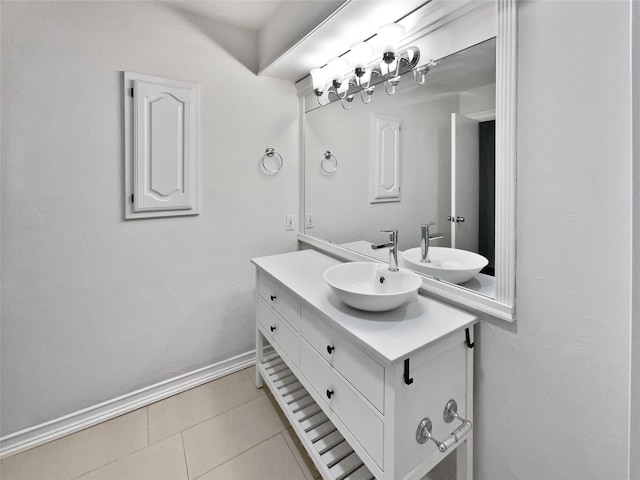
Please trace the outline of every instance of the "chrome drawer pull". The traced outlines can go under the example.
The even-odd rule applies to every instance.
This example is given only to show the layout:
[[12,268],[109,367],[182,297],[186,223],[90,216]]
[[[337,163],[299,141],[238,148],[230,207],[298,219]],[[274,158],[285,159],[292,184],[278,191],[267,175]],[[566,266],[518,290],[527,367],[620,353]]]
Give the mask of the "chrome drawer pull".
[[336,347],[332,346],[327,345],[327,350],[328,354],[332,354],[333,350],[335,350],[335,348]]
[[432,423],[429,418],[424,418],[418,426],[416,433],[416,440],[423,445],[428,440],[432,440],[437,446],[440,452],[444,453],[451,447],[462,440],[472,430],[472,422],[460,417],[457,412],[457,404],[454,400],[450,400],[445,407],[443,414],[445,422],[449,423],[455,419],[461,420],[462,424],[457,428],[442,442],[438,441],[431,435]]
[[274,326],[270,326],[271,333],[272,331],[273,333],[276,329],[276,327]]
[[328,399],[331,399],[334,394],[334,391],[332,390],[327,389],[326,392],[326,396],[327,394]]

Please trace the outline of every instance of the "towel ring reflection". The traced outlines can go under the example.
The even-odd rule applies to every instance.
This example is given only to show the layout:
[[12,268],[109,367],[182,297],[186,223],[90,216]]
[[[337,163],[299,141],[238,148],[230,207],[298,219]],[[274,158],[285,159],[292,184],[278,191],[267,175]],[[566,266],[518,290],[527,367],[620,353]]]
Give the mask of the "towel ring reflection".
[[[327,150],[323,155],[323,157],[320,163],[320,167],[323,174],[328,175],[333,175],[337,171],[338,163],[336,158],[331,152]],[[325,168],[325,162],[329,162],[332,164],[332,168]]]
[[[278,173],[281,169],[283,165],[283,159],[280,153],[279,153],[272,147],[267,147],[263,156],[261,160],[261,165],[263,170],[265,174],[270,175],[274,175]],[[269,169],[265,164],[265,160],[272,158],[275,156],[278,162],[277,167],[273,169]]]

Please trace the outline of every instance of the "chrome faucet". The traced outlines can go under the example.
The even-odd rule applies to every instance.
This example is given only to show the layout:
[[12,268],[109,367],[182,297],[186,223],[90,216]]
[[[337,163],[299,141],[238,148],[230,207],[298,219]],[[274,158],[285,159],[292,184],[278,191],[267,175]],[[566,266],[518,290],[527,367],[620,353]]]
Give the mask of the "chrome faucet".
[[428,229],[436,223],[434,222],[429,222],[431,223],[421,225],[421,253],[420,262],[424,263],[428,263],[431,261],[428,259],[429,241],[433,239],[439,239],[443,238],[443,235],[439,233],[430,234]]
[[398,263],[397,259],[398,247],[398,230],[387,230],[381,232],[390,234],[390,239],[388,243],[382,244],[372,244],[371,247],[374,251],[382,248],[389,248],[389,265],[388,269],[391,271],[398,271]]

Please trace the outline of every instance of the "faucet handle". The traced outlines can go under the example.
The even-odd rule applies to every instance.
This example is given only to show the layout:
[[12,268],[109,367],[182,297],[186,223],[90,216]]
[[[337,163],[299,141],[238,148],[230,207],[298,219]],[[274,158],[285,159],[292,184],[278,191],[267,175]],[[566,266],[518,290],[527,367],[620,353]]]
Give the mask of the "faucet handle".
[[421,228],[422,236],[426,238],[429,234],[429,228],[432,226],[436,225],[436,222],[429,222],[425,224],[422,224]]

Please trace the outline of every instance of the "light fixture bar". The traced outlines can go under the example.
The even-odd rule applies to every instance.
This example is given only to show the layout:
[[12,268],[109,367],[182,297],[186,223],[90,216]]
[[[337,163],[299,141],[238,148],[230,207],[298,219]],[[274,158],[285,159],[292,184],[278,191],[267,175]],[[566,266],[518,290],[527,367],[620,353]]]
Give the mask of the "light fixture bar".
[[[356,93],[360,92],[361,101],[369,103],[377,85],[384,82],[386,94],[393,95],[402,75],[414,69],[414,79],[420,85],[424,84],[429,70],[435,64],[432,60],[415,71],[421,56],[420,49],[412,46],[399,51],[399,45],[406,28],[394,22],[380,28],[377,34],[366,41],[352,44],[348,52],[329,61],[324,67],[312,69],[311,73],[314,92],[321,107],[341,98],[344,109],[349,109]],[[374,50],[381,53],[373,55]]]

